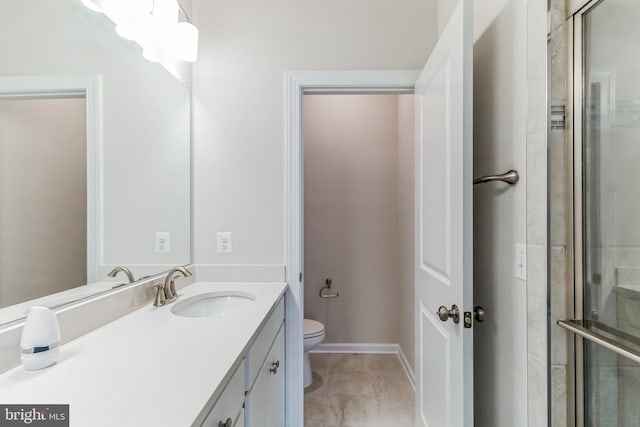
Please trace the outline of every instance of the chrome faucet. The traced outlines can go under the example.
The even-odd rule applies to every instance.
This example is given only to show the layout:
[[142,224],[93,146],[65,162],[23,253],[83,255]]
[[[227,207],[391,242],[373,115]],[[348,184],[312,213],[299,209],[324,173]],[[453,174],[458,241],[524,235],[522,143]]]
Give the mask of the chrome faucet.
[[185,277],[191,277],[192,275],[186,268],[179,266],[170,270],[167,274],[164,284],[158,284],[153,287],[157,288],[153,306],[160,306],[171,303],[178,297],[175,286],[175,280],[181,275]]
[[[129,281],[129,283],[131,283],[135,281],[134,277],[132,273],[127,267],[122,266],[118,266],[113,269],[106,275],[109,277],[116,277],[117,273],[123,272],[126,274]],[[120,286],[122,285],[117,285]]]

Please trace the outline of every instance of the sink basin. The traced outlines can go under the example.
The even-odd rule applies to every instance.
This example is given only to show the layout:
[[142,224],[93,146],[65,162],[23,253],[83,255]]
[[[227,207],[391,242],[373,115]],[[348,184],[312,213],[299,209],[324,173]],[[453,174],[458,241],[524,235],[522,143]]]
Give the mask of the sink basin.
[[184,300],[178,302],[171,308],[171,312],[177,316],[194,318],[224,316],[234,311],[253,303],[255,300],[255,295],[244,292],[210,292],[193,296]]

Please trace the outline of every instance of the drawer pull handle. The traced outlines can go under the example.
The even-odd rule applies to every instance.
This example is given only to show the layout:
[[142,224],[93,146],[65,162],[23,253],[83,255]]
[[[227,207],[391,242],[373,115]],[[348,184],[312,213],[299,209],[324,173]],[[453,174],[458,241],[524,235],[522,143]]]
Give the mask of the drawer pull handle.
[[232,427],[232,419],[230,418],[228,418],[225,422],[221,421],[219,423],[219,427]]
[[269,372],[274,373],[272,374],[277,374],[277,371],[280,365],[280,364],[279,360],[278,360],[274,362],[273,361],[272,366],[269,370]]

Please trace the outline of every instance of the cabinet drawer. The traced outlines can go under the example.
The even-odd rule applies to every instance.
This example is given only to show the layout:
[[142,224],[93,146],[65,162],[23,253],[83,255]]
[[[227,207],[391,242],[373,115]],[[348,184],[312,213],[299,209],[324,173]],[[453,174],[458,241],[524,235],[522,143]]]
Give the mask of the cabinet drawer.
[[284,298],[281,298],[278,304],[255,341],[248,352],[246,360],[247,377],[246,390],[251,390],[262,365],[284,320]]
[[234,373],[220,396],[202,424],[203,427],[219,427],[220,420],[224,423],[228,418],[235,421],[241,412],[244,402],[244,381],[245,361],[243,360]]

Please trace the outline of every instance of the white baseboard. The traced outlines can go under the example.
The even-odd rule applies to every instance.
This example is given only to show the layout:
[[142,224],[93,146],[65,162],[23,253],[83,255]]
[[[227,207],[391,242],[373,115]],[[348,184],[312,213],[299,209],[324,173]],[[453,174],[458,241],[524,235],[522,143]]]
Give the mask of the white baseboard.
[[399,344],[368,343],[320,343],[312,352],[318,353],[362,353],[393,354],[398,353]]
[[396,354],[398,357],[404,369],[408,379],[415,392],[415,378],[414,373],[402,349],[399,344],[369,343],[321,343],[316,348],[311,351],[311,353],[346,353],[369,354]]
[[409,363],[408,359],[407,359],[405,354],[401,347],[398,344],[398,356],[407,376],[410,383],[415,393],[415,377],[414,372]]

